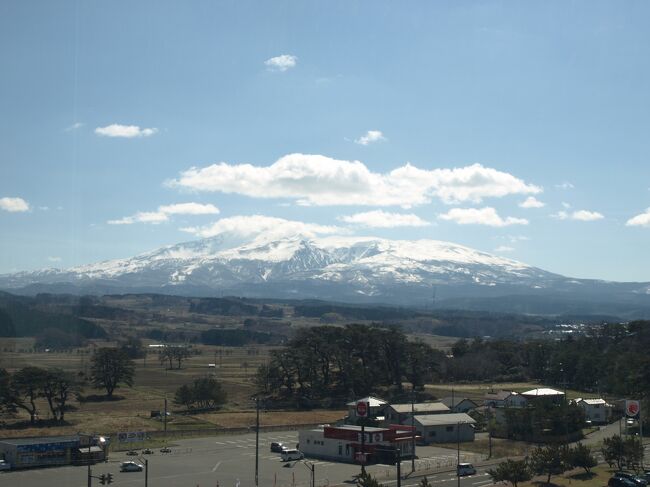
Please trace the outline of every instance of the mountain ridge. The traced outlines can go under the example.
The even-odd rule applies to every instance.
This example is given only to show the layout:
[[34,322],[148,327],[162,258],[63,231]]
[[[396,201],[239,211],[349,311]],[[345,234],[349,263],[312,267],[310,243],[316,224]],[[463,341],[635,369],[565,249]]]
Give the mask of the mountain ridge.
[[546,271],[524,263],[460,245],[436,240],[392,240],[373,237],[335,236],[318,237],[299,234],[270,239],[261,235],[247,240],[228,234],[166,246],[126,259],[117,259],[65,269],[48,269],[0,276],[0,289],[27,292],[62,289],[128,292],[159,292],[184,295],[215,295],[227,293],[253,297],[298,298],[315,298],[349,302],[383,302],[402,305],[422,305],[430,302],[435,293],[438,300],[454,300],[489,299],[520,295],[541,296],[558,295],[583,301],[609,301],[650,307],[650,283],[620,283],[597,280],[575,279]]

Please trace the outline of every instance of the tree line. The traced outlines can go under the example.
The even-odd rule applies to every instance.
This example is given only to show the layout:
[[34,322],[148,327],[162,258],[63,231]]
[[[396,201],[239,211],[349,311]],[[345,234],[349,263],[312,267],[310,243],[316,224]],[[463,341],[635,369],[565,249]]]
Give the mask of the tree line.
[[438,364],[444,357],[443,353],[422,342],[409,342],[405,334],[396,327],[384,327],[355,324],[344,327],[324,326],[299,329],[284,348],[272,351],[269,363],[259,368],[256,377],[259,390],[267,394],[285,397],[299,397],[312,399],[357,397],[368,393],[380,386],[393,386],[401,392],[403,381],[408,381],[418,388],[431,381]]
[[524,342],[508,340],[461,339],[452,346],[453,359],[444,359],[439,370],[443,380],[469,381],[538,381],[546,384],[586,391],[610,393],[614,395],[632,397],[645,397],[650,390],[650,356],[646,353],[650,346],[650,321],[636,321],[626,324],[608,324],[591,327],[586,334],[578,336],[570,335],[561,340],[536,340]]

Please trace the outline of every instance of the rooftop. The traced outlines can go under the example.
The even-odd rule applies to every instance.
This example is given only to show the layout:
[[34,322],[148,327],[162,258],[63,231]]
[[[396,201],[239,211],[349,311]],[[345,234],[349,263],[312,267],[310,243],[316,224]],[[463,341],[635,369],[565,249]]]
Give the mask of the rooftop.
[[479,405],[474,401],[468,398],[464,397],[460,397],[454,396],[452,399],[452,396],[448,396],[441,399],[439,401],[448,407],[456,406],[463,402],[464,401],[468,401],[475,405],[475,407]]
[[563,392],[559,391],[549,388],[536,388],[538,389],[533,389],[522,393],[522,395],[527,396],[563,396],[564,394]]
[[[417,403],[413,404],[413,409],[415,413],[434,412],[448,412],[449,408],[441,402],[433,402],[431,403]],[[412,406],[409,402],[405,404],[391,404],[390,407],[399,413],[410,413],[412,410]]]
[[79,442],[80,440],[79,436],[75,435],[69,435],[67,436],[60,436],[38,437],[12,438],[0,439],[0,443],[9,444],[19,446],[28,445],[43,444],[58,443]]
[[383,399],[371,396],[369,396],[364,398],[352,401],[348,403],[347,402],[347,406],[355,406],[357,403],[362,402],[368,402],[370,407],[379,407],[384,405],[388,402],[384,400]]
[[423,426],[448,425],[462,423],[475,424],[476,422],[472,417],[464,413],[451,413],[449,414],[427,415],[415,415],[415,420]]

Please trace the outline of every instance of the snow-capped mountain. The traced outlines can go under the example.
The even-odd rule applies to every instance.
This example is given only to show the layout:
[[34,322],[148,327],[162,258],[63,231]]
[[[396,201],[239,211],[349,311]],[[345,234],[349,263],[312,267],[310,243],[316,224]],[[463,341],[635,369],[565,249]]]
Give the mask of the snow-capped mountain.
[[0,276],[0,288],[7,290],[23,289],[58,291],[77,289],[89,292],[158,292],[191,295],[216,295],[225,293],[256,297],[332,299],[342,301],[370,301],[403,304],[424,304],[435,293],[442,298],[494,297],[510,295],[543,295],[551,293],[569,293],[576,296],[619,295],[648,297],[650,286],[643,284],[608,283],[603,281],[571,279],[512,260],[451,243],[432,240],[404,241],[365,237],[314,237],[299,234],[270,240],[259,237],[247,241],[224,235],[162,248],[132,258],[114,260],[62,270],[51,269]]

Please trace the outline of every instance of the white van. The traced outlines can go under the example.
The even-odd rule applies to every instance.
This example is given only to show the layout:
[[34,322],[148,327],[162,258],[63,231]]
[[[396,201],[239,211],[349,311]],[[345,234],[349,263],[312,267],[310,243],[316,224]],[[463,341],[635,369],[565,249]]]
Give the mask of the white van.
[[281,459],[285,462],[295,460],[300,460],[304,458],[304,454],[299,450],[295,449],[286,449],[281,452]]
[[476,474],[476,470],[471,463],[461,463],[457,465],[457,475],[459,476],[474,475]]

